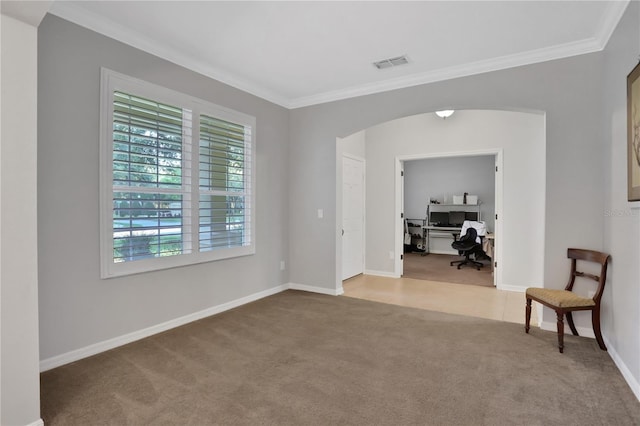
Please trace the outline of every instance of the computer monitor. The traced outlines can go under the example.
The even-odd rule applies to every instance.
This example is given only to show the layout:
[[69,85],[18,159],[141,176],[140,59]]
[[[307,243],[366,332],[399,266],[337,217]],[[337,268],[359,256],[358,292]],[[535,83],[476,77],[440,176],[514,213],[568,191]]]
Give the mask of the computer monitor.
[[465,220],[465,211],[450,211],[448,217],[448,219],[449,225],[454,226],[462,226]]
[[449,224],[449,212],[430,212],[429,222],[431,225],[438,226],[445,226]]
[[476,212],[465,212],[465,220],[473,221],[477,221],[478,219],[478,213]]

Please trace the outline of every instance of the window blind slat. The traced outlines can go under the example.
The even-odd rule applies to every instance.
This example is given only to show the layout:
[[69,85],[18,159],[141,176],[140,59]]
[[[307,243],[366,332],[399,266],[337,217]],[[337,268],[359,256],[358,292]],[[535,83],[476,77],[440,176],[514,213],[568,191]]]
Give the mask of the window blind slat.
[[[121,92],[114,92],[114,127],[113,138],[114,184],[121,186],[171,187],[180,188],[182,184],[182,109]],[[127,151],[127,156],[123,155]]]
[[226,192],[233,191],[244,192],[246,188],[246,183],[250,178],[250,168],[246,166],[251,163],[245,148],[246,139],[251,132],[243,126],[208,116],[200,116],[200,165],[199,182],[201,189]]

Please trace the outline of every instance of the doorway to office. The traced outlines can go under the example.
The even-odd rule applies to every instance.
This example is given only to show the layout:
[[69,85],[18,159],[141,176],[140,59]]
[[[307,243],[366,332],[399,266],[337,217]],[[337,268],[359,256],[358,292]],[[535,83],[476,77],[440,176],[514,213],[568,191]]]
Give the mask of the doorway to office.
[[[406,278],[493,287],[497,284],[493,266],[498,264],[495,251],[497,207],[502,194],[498,184],[498,173],[501,168],[498,161],[499,150],[483,152],[465,152],[435,155],[413,156],[408,159],[400,159],[401,208],[405,230],[403,237],[402,276]],[[479,268],[466,265],[459,269],[449,263],[463,259],[451,245],[459,236],[465,219],[485,230],[479,249],[473,258],[483,265]]]
[[499,290],[522,291],[527,287],[543,282],[544,266],[546,142],[544,113],[505,111],[473,110],[460,110],[444,121],[431,112],[389,121],[360,131],[338,140],[336,146],[336,292],[342,293],[342,235],[343,223],[342,162],[343,152],[355,155],[366,160],[364,230],[364,275],[395,278],[401,277],[403,270],[402,260],[404,236],[400,183],[401,166],[407,161],[441,157],[487,155],[497,156],[499,167],[497,183],[503,196],[497,200],[496,211],[500,217],[495,226],[495,255],[498,265],[496,272],[496,286]]

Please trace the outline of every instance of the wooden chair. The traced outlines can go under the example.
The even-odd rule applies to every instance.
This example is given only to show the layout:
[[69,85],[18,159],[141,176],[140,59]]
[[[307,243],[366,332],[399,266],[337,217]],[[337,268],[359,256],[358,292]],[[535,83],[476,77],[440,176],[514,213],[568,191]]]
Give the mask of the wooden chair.
[[[566,256],[571,259],[571,272],[569,281],[564,290],[531,287],[526,290],[525,332],[529,334],[532,299],[556,311],[557,319],[557,328],[559,352],[563,354],[564,344],[564,327],[563,318],[565,314],[573,335],[578,336],[573,320],[572,311],[592,310],[592,324],[595,336],[600,349],[607,350],[602,338],[600,324],[600,304],[606,280],[607,267],[610,255],[597,251],[569,248]],[[572,292],[576,277],[585,277],[596,281],[598,285],[593,298],[584,298]],[[600,267],[600,276],[587,273],[576,271],[577,260],[598,263]]]

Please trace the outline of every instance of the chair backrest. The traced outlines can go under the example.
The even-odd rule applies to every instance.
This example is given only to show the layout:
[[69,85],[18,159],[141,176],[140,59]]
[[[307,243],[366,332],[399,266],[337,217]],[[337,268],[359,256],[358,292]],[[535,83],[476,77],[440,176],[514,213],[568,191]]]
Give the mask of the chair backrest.
[[465,234],[461,237],[459,241],[471,241],[476,242],[477,235],[477,231],[475,228],[471,227],[467,229]]
[[[605,253],[591,250],[573,248],[569,248],[567,252],[567,257],[571,259],[571,273],[570,278],[565,290],[572,291],[576,276],[577,277],[583,277],[592,279],[598,283],[598,287],[593,297],[594,301],[599,304],[604,288],[606,281],[607,267],[611,256]],[[577,260],[596,263],[600,265],[600,275],[595,275],[590,273],[582,272],[577,270]]]
[[465,220],[462,225],[461,230],[461,235],[464,235],[468,229],[473,228],[476,230],[477,236],[482,237],[486,236],[486,223],[483,221],[477,221]]

